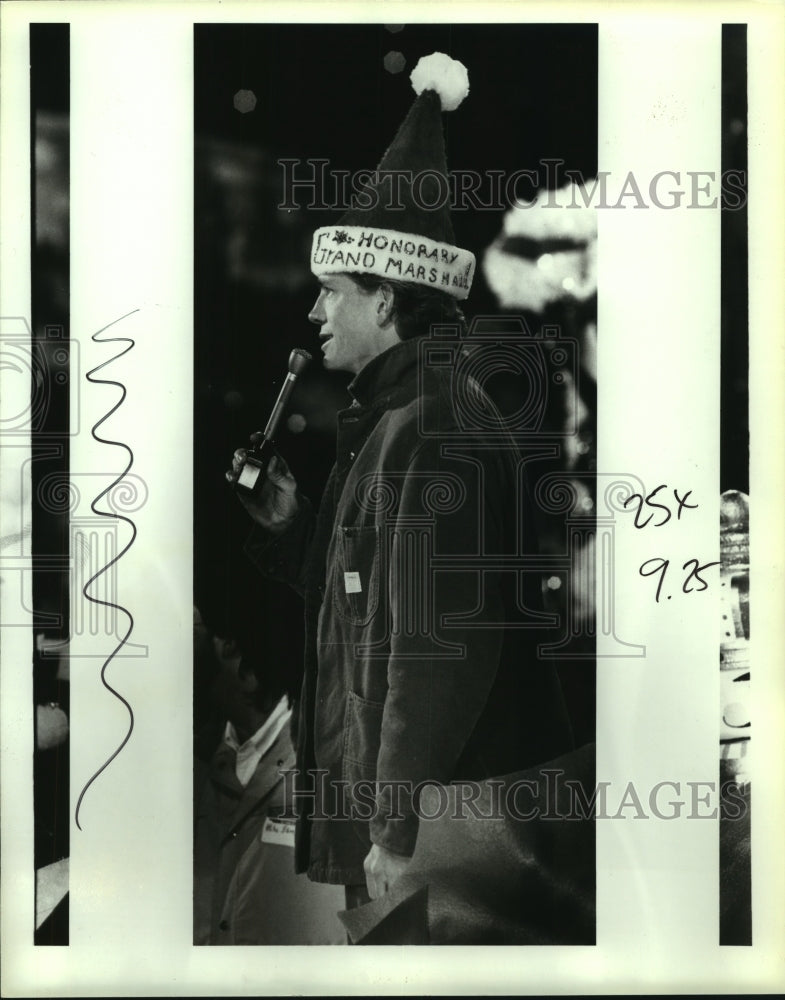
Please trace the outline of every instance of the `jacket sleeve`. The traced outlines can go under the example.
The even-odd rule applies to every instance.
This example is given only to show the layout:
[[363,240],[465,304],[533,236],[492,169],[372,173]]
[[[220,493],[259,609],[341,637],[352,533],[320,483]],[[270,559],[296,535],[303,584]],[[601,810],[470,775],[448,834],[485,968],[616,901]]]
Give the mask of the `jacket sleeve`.
[[316,517],[313,507],[307,498],[298,494],[299,510],[293,521],[282,534],[272,534],[255,523],[244,545],[244,551],[260,573],[270,579],[288,584],[302,595],[304,591],[310,548],[314,532]]
[[504,476],[504,457],[494,450],[465,448],[444,450],[434,441],[425,443],[415,454],[400,488],[400,499],[389,545],[388,573],[391,638],[387,675],[388,689],[382,719],[380,752],[377,761],[377,810],[370,827],[372,841],[398,854],[411,855],[417,836],[417,785],[426,782],[448,783],[487,700],[497,672],[503,640],[504,607],[499,570],[477,568],[477,557],[503,551],[503,491],[514,491],[514,483]]

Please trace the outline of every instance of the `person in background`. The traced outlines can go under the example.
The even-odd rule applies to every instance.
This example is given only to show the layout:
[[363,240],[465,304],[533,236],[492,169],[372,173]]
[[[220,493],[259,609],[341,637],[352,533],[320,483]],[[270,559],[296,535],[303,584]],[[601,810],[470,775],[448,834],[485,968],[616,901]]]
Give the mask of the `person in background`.
[[285,796],[287,786],[283,772],[294,767],[295,759],[290,732],[292,711],[287,679],[252,653],[242,654],[236,642],[209,637],[197,611],[194,620],[196,650],[202,684],[207,676],[208,642],[212,645],[211,695],[217,728],[202,718],[201,750],[204,754],[206,732],[220,733],[218,745],[206,759],[194,756],[194,945],[346,944],[346,935],[336,913],[343,905],[343,894],[333,887],[316,885],[293,871],[294,826]]

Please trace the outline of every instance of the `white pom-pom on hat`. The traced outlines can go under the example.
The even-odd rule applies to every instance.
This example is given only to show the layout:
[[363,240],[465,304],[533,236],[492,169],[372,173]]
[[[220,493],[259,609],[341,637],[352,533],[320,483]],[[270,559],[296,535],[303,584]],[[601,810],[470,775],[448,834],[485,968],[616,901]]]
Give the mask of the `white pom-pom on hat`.
[[441,52],[435,52],[420,59],[410,76],[413,88],[418,96],[425,90],[430,89],[438,93],[443,111],[454,111],[469,93],[468,71],[462,63]]

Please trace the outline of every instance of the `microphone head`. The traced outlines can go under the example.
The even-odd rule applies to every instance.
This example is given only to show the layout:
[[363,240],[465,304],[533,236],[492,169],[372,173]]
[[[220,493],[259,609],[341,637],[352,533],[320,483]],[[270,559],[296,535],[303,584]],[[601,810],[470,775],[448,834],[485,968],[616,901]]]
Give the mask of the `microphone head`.
[[307,351],[303,349],[293,349],[289,357],[288,366],[288,371],[293,375],[298,376],[312,359],[312,355]]

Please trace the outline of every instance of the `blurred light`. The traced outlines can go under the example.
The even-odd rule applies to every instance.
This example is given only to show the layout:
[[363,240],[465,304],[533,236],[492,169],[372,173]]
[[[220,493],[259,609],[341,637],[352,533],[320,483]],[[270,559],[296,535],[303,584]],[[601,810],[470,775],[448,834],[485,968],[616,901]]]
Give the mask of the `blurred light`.
[[384,67],[386,71],[392,74],[400,73],[406,67],[406,60],[402,53],[398,51],[389,51],[384,58]]
[[234,410],[240,409],[244,403],[244,395],[238,390],[228,390],[224,393],[223,402],[227,409]]
[[545,253],[540,256],[537,260],[537,267],[542,270],[548,270],[552,269],[553,263],[553,258],[551,254]]
[[293,413],[287,420],[287,426],[290,432],[294,434],[298,434],[304,431],[308,425],[306,419],[301,413]]
[[233,101],[234,108],[241,113],[246,113],[254,110],[258,101],[252,90],[242,89],[235,93]]

